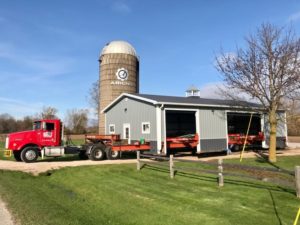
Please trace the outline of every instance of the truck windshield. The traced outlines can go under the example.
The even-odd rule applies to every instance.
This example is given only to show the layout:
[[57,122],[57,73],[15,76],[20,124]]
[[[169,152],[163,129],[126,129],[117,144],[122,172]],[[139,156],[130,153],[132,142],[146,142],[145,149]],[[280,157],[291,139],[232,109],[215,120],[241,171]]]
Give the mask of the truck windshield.
[[40,130],[41,128],[42,121],[41,123],[41,121],[37,121],[35,122],[34,122],[33,126],[33,130]]

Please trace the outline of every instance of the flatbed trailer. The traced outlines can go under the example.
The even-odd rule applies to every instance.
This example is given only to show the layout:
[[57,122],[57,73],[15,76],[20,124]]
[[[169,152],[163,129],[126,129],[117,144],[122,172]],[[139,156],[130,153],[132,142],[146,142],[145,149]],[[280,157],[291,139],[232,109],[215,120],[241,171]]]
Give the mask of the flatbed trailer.
[[[108,159],[115,159],[120,157],[120,152],[137,151],[150,151],[151,147],[150,142],[146,142],[142,143],[139,140],[131,144],[126,144],[127,140],[120,139],[120,135],[86,135],[86,143],[91,142],[89,144],[92,148],[89,150],[87,150],[87,154],[91,160],[100,160],[104,158],[105,153]],[[170,149],[191,148],[195,148],[199,142],[199,138],[198,134],[195,134],[187,136],[173,137],[166,138],[167,148]],[[98,154],[93,153],[93,149],[97,150]],[[164,142],[162,142],[161,146],[164,147]],[[96,147],[99,146],[99,148]]]
[[254,146],[258,147],[259,145],[261,148],[262,141],[266,140],[265,139],[263,132],[260,132],[256,135],[248,135],[248,136],[244,134],[228,134],[228,144],[230,149],[236,151],[240,150],[245,143],[245,146]]

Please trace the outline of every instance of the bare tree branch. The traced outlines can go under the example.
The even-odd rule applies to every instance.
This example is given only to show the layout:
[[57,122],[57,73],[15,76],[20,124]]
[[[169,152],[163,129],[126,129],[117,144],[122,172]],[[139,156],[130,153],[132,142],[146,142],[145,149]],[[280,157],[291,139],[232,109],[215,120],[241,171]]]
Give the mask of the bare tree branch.
[[[270,161],[276,161],[274,154],[276,147],[276,125],[277,127],[276,111],[283,106],[282,101],[287,98],[300,98],[300,41],[292,28],[277,27],[271,24],[267,23],[260,26],[254,34],[252,34],[245,38],[246,44],[246,48],[237,48],[236,54],[226,54],[222,50],[220,56],[216,57],[216,68],[221,74],[228,90],[234,90],[241,93],[245,93],[257,101],[261,103],[265,110],[269,115],[269,121],[271,130],[270,139]],[[227,91],[233,99],[237,97]]]

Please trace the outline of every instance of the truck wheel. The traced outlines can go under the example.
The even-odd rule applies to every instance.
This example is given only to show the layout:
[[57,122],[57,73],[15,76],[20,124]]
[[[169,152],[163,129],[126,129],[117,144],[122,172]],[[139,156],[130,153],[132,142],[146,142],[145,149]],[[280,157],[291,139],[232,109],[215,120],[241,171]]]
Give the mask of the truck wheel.
[[106,154],[108,159],[110,160],[114,160],[120,158],[120,152],[118,151],[112,151],[111,147],[110,147],[106,149]]
[[22,161],[21,157],[20,153],[21,155],[21,151],[13,151],[14,156],[15,160],[20,162],[21,161]]
[[93,149],[91,149],[89,157],[91,160],[96,161],[103,160],[105,156],[105,152],[102,146],[98,146],[94,147]]
[[38,148],[34,147],[27,147],[23,149],[21,153],[21,159],[22,161],[27,163],[31,163],[36,161],[38,157]]

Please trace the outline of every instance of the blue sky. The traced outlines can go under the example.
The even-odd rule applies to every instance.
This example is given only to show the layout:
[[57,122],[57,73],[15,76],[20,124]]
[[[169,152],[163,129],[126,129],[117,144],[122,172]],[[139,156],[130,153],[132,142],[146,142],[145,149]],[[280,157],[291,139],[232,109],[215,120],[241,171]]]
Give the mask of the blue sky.
[[202,96],[209,97],[214,97],[215,86],[221,82],[220,76],[214,67],[214,59],[221,47],[227,52],[233,52],[237,46],[244,46],[243,38],[257,28],[262,22],[270,22],[280,26],[292,24],[299,35],[300,31],[300,1],[292,0],[255,0],[251,1],[241,0],[230,1],[214,0],[209,1],[199,0],[182,1],[176,0],[171,1],[153,0],[149,1],[135,0],[108,0],[66,1],[60,0],[42,1],[38,0],[22,1],[0,1],[0,113],[8,113],[18,118],[39,112],[43,106],[53,106],[59,110],[59,115],[63,118],[66,110],[74,108],[90,108],[87,99],[89,89],[92,83],[98,79],[99,73],[98,57],[101,50],[106,43],[113,40],[125,40],[132,44],[140,57],[140,93],[183,96],[186,89],[193,84],[202,89]]

